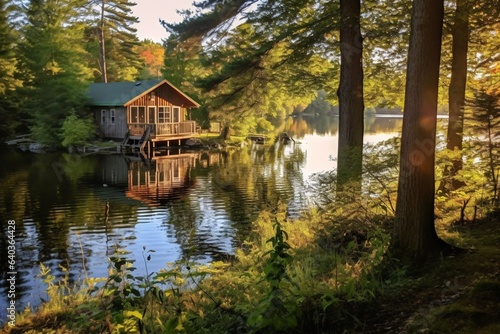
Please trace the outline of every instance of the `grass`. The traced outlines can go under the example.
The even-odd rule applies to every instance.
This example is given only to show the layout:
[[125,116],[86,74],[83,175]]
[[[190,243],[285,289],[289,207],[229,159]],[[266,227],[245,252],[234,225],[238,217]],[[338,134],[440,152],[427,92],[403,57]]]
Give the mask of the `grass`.
[[[69,288],[67,282],[53,284],[49,273],[45,272],[51,299],[36,312],[26,312],[17,317],[17,328],[4,327],[0,333],[85,333],[92,332],[109,333],[132,332],[155,333],[231,333],[240,331],[258,333],[476,333],[490,334],[498,333],[500,328],[500,211],[476,223],[446,224],[447,241],[456,243],[468,250],[457,255],[439,259],[416,272],[409,272],[393,261],[385,261],[384,248],[388,243],[383,230],[360,226],[370,231],[366,235],[359,227],[357,237],[326,224],[321,214],[312,214],[296,221],[287,221],[283,208],[274,212],[264,212],[255,223],[254,238],[246,243],[237,254],[238,261],[230,263],[215,263],[213,267],[182,266],[147,278],[134,277],[132,270],[122,275],[132,277],[126,285],[115,273],[108,280],[107,287],[90,296],[86,285]],[[281,251],[277,247],[273,221],[279,221],[286,234],[283,240],[291,247],[285,252],[293,257],[291,261],[272,260],[269,254]],[[171,288],[160,291],[151,288],[163,279],[171,279]],[[136,297],[122,294],[135,289],[155,292]]]

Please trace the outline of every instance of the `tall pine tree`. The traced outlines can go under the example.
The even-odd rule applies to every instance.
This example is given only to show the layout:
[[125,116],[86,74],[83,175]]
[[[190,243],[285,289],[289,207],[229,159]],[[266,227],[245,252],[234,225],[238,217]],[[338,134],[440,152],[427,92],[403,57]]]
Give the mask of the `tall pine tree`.
[[81,10],[86,3],[79,0],[74,0],[63,3],[56,0],[30,0],[26,10],[26,21],[23,31],[24,35],[20,46],[20,74],[23,79],[23,87],[20,91],[24,97],[23,107],[31,114],[32,124],[31,129],[34,138],[43,144],[57,145],[61,142],[60,133],[62,124],[67,115],[71,114],[74,110],[79,111],[83,110],[85,92],[90,75],[90,70],[84,66],[87,54],[82,46],[84,26],[80,19]]
[[19,123],[16,116],[14,99],[12,97],[14,89],[18,86],[19,82],[14,77],[17,62],[14,49],[15,43],[14,31],[10,28],[8,17],[10,11],[7,5],[8,1],[4,0],[0,0],[0,117],[2,121],[0,124],[0,140],[3,140],[14,134],[15,130]]
[[136,35],[137,30],[132,26],[139,21],[132,13],[132,8],[136,4],[127,0],[90,0],[93,6],[95,19],[91,27],[88,32],[89,43],[88,48],[94,55],[93,66],[97,65],[95,69],[95,81],[108,82],[130,80],[134,80],[138,74],[141,66],[141,60],[135,51],[134,53],[134,47],[139,45],[139,41]]

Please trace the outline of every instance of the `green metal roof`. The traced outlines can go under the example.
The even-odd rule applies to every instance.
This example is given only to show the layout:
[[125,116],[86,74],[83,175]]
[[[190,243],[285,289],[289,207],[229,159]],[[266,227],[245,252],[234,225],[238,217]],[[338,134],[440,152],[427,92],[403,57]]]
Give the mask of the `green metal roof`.
[[146,81],[132,82],[95,83],[90,85],[88,96],[89,100],[88,104],[94,106],[123,106],[128,102],[141,95],[145,92],[162,82],[162,80],[144,80]]
[[193,106],[199,107],[199,104],[186,95],[166,80],[143,80],[145,81],[131,82],[96,83],[90,85],[88,96],[88,105],[93,106],[123,106],[147,92],[163,84],[167,84],[176,90],[181,95],[185,97],[188,101],[192,102]]

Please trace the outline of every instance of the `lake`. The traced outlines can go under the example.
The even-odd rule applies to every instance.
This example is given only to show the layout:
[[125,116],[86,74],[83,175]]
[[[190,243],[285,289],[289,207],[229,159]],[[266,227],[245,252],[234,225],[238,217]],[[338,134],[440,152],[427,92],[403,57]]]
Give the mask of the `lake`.
[[[86,277],[107,277],[108,257],[114,253],[115,246],[128,252],[128,258],[136,261],[137,275],[144,274],[143,249],[155,251],[147,268],[149,272],[165,268],[169,262],[187,259],[205,263],[230,257],[252,229],[252,223],[262,210],[273,207],[280,201],[288,204],[288,214],[295,218],[307,204],[309,195],[307,186],[314,174],[334,169],[337,147],[337,117],[327,117],[319,119],[289,119],[280,127],[296,141],[285,145],[268,146],[253,144],[243,148],[217,151],[182,152],[148,161],[134,156],[93,154],[84,156],[61,153],[40,154],[6,151],[1,153],[0,177],[2,188],[0,195],[0,266],[1,278],[0,309],[6,309],[8,288],[7,273],[13,271],[8,264],[8,221],[15,220],[16,262],[16,306],[19,310],[28,305],[37,306],[42,298],[46,298],[45,287],[39,277],[40,263],[48,266],[56,277],[64,276],[61,266],[69,269],[72,281]],[[365,142],[378,142],[400,134],[402,118],[370,117],[365,120]]]

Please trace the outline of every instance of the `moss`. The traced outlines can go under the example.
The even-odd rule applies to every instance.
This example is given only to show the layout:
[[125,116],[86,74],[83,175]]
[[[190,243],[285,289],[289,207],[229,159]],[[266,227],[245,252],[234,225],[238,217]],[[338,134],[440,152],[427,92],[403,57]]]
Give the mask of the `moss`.
[[440,333],[475,333],[485,326],[497,321],[495,318],[492,318],[490,313],[472,306],[467,306],[458,304],[453,304],[442,308],[442,310],[436,314],[435,319],[431,325],[431,330]]
[[473,290],[471,293],[471,298],[478,304],[483,304],[496,303],[496,304],[500,303],[500,281],[485,280],[479,282],[475,285]]

